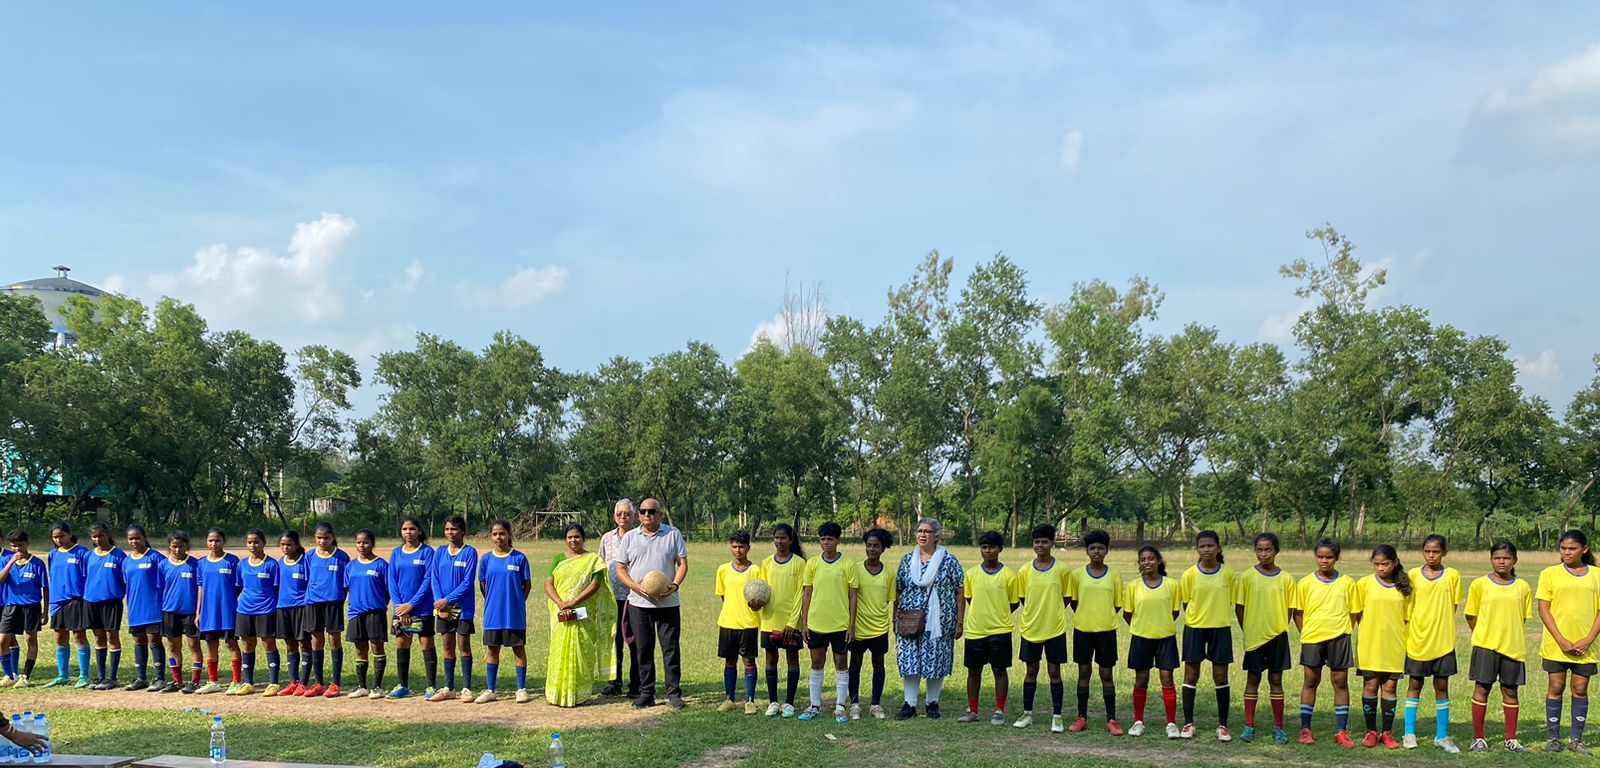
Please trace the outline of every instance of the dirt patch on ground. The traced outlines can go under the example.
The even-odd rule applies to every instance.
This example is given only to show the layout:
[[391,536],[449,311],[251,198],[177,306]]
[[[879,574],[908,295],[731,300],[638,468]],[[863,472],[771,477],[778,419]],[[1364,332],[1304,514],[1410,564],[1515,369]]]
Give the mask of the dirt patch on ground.
[[190,707],[203,708],[217,714],[235,714],[265,717],[303,718],[317,721],[356,718],[367,718],[406,722],[443,722],[517,726],[559,730],[581,727],[637,726],[651,722],[668,710],[664,705],[635,711],[625,699],[603,699],[598,703],[572,708],[551,707],[540,695],[527,704],[517,704],[504,693],[498,702],[480,705],[452,701],[429,704],[420,695],[401,700],[315,699],[249,696],[162,694],[117,691],[99,692],[30,688],[22,690],[6,690],[0,697],[0,708],[6,711],[105,708],[165,711],[177,714]]
[[745,744],[732,744],[706,751],[683,765],[697,768],[734,768],[755,752],[755,748]]
[[[1316,760],[1301,760],[1286,754],[1249,754],[1234,748],[1190,743],[1183,743],[1183,764],[1289,766],[1315,768],[1326,763]],[[1154,747],[1147,752],[1137,749],[1121,748],[1076,742],[1069,738],[1065,740],[1052,739],[1027,744],[1027,750],[1082,757],[1100,757],[1123,761],[1175,764],[1171,755],[1162,755]]]

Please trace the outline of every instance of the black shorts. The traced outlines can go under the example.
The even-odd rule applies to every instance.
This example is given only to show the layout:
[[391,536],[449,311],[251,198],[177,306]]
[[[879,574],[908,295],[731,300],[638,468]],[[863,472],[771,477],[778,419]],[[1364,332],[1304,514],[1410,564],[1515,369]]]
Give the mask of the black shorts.
[[1405,675],[1400,672],[1382,672],[1360,669],[1358,668],[1358,675],[1363,678],[1375,678],[1381,685],[1393,680],[1397,681]]
[[1187,664],[1198,664],[1205,661],[1209,661],[1214,664],[1231,664],[1234,660],[1232,637],[1230,627],[1216,627],[1200,628],[1184,626],[1182,660]]
[[191,638],[198,638],[200,635],[195,615],[191,613],[184,613],[162,612],[161,633],[163,637],[170,638],[186,637]]
[[1283,632],[1255,648],[1246,650],[1243,655],[1242,666],[1247,673],[1280,672],[1288,670],[1292,667],[1288,634]]
[[524,646],[526,642],[526,630],[506,629],[484,630],[482,641],[486,647],[509,647]]
[[757,653],[757,636],[759,632],[758,628],[738,629],[719,626],[718,647],[717,656],[725,660],[735,660],[740,658],[753,659]]
[[885,633],[871,638],[858,638],[850,642],[848,646],[849,652],[853,654],[887,654],[889,634]]
[[206,641],[224,641],[237,639],[238,636],[235,629],[219,629],[217,630],[201,630],[199,633],[199,639]]
[[235,631],[236,636],[240,638],[277,638],[276,612],[256,615],[240,613],[236,614]]
[[1516,687],[1526,684],[1525,662],[1512,659],[1496,651],[1474,646],[1469,661],[1469,679],[1478,684],[1492,685],[1498,682],[1502,687]]
[[437,634],[441,635],[452,634],[464,636],[469,636],[475,633],[475,624],[472,619],[452,618],[448,619],[436,616],[433,620],[434,627]]
[[89,629],[89,620],[86,602],[81,598],[72,598],[54,607],[50,616],[52,630],[81,631]]
[[1350,634],[1345,634],[1323,642],[1301,645],[1300,664],[1307,667],[1327,667],[1333,670],[1347,670],[1356,666]]
[[310,633],[303,631],[304,619],[304,605],[276,609],[275,621],[278,638],[287,641],[297,641],[307,638]]
[[1175,670],[1179,664],[1179,657],[1177,641],[1175,635],[1161,638],[1148,638],[1132,635],[1130,641],[1130,647],[1127,667],[1132,670],[1145,671],[1153,667],[1162,670]]
[[336,633],[344,631],[345,623],[345,614],[343,600],[314,603],[309,603],[302,608],[302,621],[301,630],[307,634],[318,633]]
[[122,600],[109,600],[105,601],[89,602],[84,603],[85,616],[87,623],[86,629],[120,631],[122,626],[124,607]]
[[762,649],[796,650],[804,646],[804,641],[801,633],[797,631],[788,634],[794,639],[792,645],[774,639],[775,632],[758,630],[759,638],[759,644]]
[[1062,664],[1068,661],[1066,634],[1062,634],[1037,643],[1023,638],[1021,642],[1018,656],[1020,660],[1026,663],[1038,663],[1041,659],[1041,655],[1049,664]]
[[1452,677],[1459,671],[1455,654],[1452,652],[1436,659],[1425,661],[1420,661],[1407,656],[1405,664],[1405,672],[1407,676],[1420,678],[1433,677]]
[[829,648],[833,654],[845,653],[847,632],[841,630],[836,632],[810,632],[807,644],[807,648],[814,649]]
[[363,612],[347,619],[347,626],[344,639],[351,642],[363,642],[384,643],[389,636],[389,624],[386,610],[378,609]]
[[129,633],[137,638],[143,635],[155,635],[159,636],[161,631],[161,625],[158,621],[157,623],[142,625],[131,625],[128,629]]
[[986,666],[992,666],[1002,671],[1008,669],[1013,662],[1011,635],[1007,633],[993,635],[982,638],[968,638],[964,640],[964,667],[969,670],[980,670]]
[[1113,667],[1118,660],[1117,635],[1115,630],[1092,632],[1073,630],[1072,655],[1074,663],[1081,665],[1094,664],[1104,667]]
[[37,634],[40,628],[41,609],[38,603],[23,605],[6,605],[0,612],[0,633],[16,635]]
[[1593,677],[1597,671],[1597,664],[1593,662],[1582,663],[1572,662],[1556,659],[1544,659],[1541,664],[1541,669],[1547,673],[1568,673],[1584,677]]

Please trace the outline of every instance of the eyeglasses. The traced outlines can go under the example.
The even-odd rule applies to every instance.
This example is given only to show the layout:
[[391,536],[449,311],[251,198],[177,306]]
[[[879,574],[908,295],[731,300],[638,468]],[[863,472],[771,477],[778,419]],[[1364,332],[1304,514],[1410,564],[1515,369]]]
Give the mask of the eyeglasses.
[[935,531],[927,529],[919,529],[914,532],[917,534],[925,534],[934,535]]
[[659,510],[650,508],[643,508],[639,510],[639,515],[655,515],[659,513]]

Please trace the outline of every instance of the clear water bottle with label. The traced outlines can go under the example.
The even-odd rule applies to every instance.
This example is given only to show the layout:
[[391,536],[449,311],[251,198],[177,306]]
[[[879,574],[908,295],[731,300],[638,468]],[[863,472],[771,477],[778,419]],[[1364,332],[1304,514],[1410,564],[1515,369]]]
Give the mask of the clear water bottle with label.
[[[13,743],[7,742],[3,755],[0,755],[0,764],[14,764],[20,759],[27,759],[25,749]],[[25,728],[20,714],[12,714],[10,724],[14,732],[25,732]]]
[[224,766],[227,754],[225,728],[221,716],[214,716],[210,731],[210,738],[209,757],[211,766],[215,767]]
[[44,713],[35,714],[33,733],[43,739],[40,749],[31,756],[32,762],[36,764],[46,764],[52,761],[52,750],[50,744],[50,728],[48,720]]
[[559,733],[552,733],[549,749],[549,763],[552,768],[567,768],[567,763],[565,759],[563,742]]

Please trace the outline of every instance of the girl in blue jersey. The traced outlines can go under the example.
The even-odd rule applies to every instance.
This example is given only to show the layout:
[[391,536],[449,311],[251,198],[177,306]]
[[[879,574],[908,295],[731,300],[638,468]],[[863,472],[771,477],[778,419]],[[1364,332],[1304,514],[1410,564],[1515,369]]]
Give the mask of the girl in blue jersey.
[[433,646],[434,624],[430,582],[430,573],[434,550],[426,545],[426,537],[419,519],[409,516],[402,519],[400,530],[402,544],[392,550],[389,565],[390,593],[394,603],[398,685],[386,695],[393,700],[409,696],[411,649],[414,637],[422,648],[428,687],[423,696],[434,696],[437,679],[437,655]]
[[311,651],[308,636],[302,630],[303,608],[306,602],[307,574],[306,552],[296,531],[286,530],[280,535],[279,542],[282,557],[279,562],[279,574],[276,623],[279,639],[283,640],[289,669],[290,684],[275,694],[279,696],[298,696],[304,694],[310,677]]
[[[207,531],[208,555],[198,562],[199,586],[198,609],[196,619],[201,639],[205,642],[208,683],[195,693],[202,694],[225,692],[230,695],[236,694],[241,686],[242,663],[236,630],[238,600],[237,573],[239,566],[239,557],[225,551],[226,536],[221,528],[213,527]],[[229,649],[232,665],[231,683],[225,687],[219,682],[219,644],[225,641]]]
[[137,678],[124,689],[134,691],[152,687],[148,673],[150,661],[154,660],[155,688],[164,687],[165,668],[160,640],[161,602],[160,560],[164,557],[150,548],[145,530],[139,524],[133,524],[125,531],[128,553],[122,567],[128,625],[135,644],[134,655]]
[[[369,529],[360,529],[355,534],[357,556],[347,565],[345,585],[349,600],[347,616],[348,638],[356,645],[357,657],[356,668],[358,688],[348,694],[349,698],[365,698],[378,699],[383,697],[383,679],[386,663],[384,644],[390,625],[388,620],[389,588],[388,563],[375,555],[375,535]],[[369,654],[375,672],[374,685],[368,689]]]
[[235,585],[239,588],[235,632],[243,641],[243,682],[233,694],[243,696],[255,694],[254,677],[257,644],[262,640],[266,642],[269,680],[264,696],[274,696],[280,691],[279,672],[280,658],[276,643],[276,617],[279,575],[279,562],[265,554],[266,536],[263,530],[251,529],[246,533],[247,557],[238,563]]
[[495,701],[499,655],[501,646],[510,646],[515,657],[517,686],[516,703],[526,703],[529,699],[526,689],[526,600],[532,585],[529,561],[521,552],[512,549],[512,536],[509,521],[497,520],[491,523],[490,534],[495,548],[480,560],[478,579],[484,602],[483,608],[484,644],[487,650],[486,672],[487,688],[475,698],[475,702],[481,704]]
[[[349,555],[339,548],[333,525],[324,521],[316,524],[314,534],[316,549],[305,557],[307,576],[306,604],[303,611],[302,632],[309,633],[316,681],[302,696],[334,698],[340,695],[343,654],[341,641],[345,617],[343,609],[345,594],[344,570],[350,561]],[[325,688],[324,664],[328,640],[332,642],[331,657],[334,677],[333,684]]]
[[[198,607],[199,569],[197,560],[189,555],[190,539],[186,532],[178,530],[171,533],[168,540],[168,555],[160,562],[161,610],[161,635],[166,638],[170,654],[167,661],[172,680],[164,687],[151,689],[163,693],[181,692],[192,695],[200,687],[201,671],[203,658],[196,615]],[[184,639],[189,646],[191,664],[189,681],[180,687]]]
[[458,699],[464,703],[472,703],[472,658],[470,640],[475,628],[475,595],[473,588],[478,566],[478,554],[475,548],[465,543],[466,525],[464,518],[453,514],[445,519],[443,529],[447,542],[435,551],[429,579],[436,629],[443,641],[445,685],[426,700],[436,702],[449,700],[456,687],[456,658],[460,658],[462,678]]
[[[56,633],[57,677],[46,684],[47,688],[71,684],[77,688],[88,688],[90,684],[89,672],[89,648],[87,640],[88,619],[86,606],[83,598],[88,562],[88,549],[79,544],[68,523],[61,521],[52,526],[51,537],[55,547],[47,556],[50,588],[49,623]],[[69,641],[76,647],[79,675],[75,683],[69,676]]]
[[127,554],[115,547],[109,526],[102,521],[96,521],[90,525],[89,533],[94,549],[88,554],[84,593],[88,628],[94,635],[96,677],[91,690],[110,690],[119,686],[117,679],[121,656],[121,633],[123,613],[123,600],[126,589],[122,576]]
[[[18,529],[11,532],[8,537],[12,553],[0,568],[0,593],[3,597],[4,608],[0,610],[0,659],[4,660],[5,677],[0,686],[27,687],[38,656],[38,633],[43,625],[43,604],[48,602],[45,562],[29,552],[29,535],[26,530]],[[19,635],[26,636],[29,648],[26,666],[19,669],[20,651],[17,641]]]

